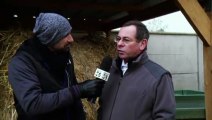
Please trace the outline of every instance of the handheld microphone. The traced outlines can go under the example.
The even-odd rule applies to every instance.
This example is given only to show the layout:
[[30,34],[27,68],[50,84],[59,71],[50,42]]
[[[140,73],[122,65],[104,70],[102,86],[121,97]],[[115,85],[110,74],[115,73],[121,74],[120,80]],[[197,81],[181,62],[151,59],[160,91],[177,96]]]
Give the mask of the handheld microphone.
[[[104,80],[107,81],[109,77],[110,74],[109,71],[112,64],[112,58],[109,56],[107,56],[103,58],[102,63],[101,63],[99,68],[97,68],[94,74],[94,77],[96,77],[96,79]],[[93,103],[95,103],[96,99],[97,98],[91,98],[89,101]]]
[[107,71],[109,71],[112,64],[112,58],[109,56],[105,56],[107,57],[104,57],[101,64],[100,63],[100,68],[97,68],[95,72],[94,77],[96,77],[98,79],[107,81],[109,77],[110,73]]

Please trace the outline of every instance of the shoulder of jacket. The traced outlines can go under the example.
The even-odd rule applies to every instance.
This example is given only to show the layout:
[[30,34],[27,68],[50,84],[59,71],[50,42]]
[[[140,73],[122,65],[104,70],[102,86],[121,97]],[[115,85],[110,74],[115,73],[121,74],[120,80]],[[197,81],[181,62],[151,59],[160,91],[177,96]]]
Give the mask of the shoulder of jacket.
[[160,77],[167,73],[170,74],[169,71],[168,71],[165,69],[160,65],[150,60],[147,60],[149,61],[144,64],[144,65],[146,69],[148,69],[149,72],[157,79],[162,78]]

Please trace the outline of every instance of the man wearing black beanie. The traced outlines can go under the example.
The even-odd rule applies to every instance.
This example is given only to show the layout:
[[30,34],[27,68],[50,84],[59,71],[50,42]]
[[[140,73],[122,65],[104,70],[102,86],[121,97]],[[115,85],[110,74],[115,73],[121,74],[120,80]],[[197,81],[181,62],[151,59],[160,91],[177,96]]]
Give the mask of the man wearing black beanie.
[[78,84],[75,76],[73,62],[72,57],[69,51],[70,44],[74,41],[72,37],[71,32],[72,27],[67,19],[60,15],[55,13],[40,13],[36,20],[35,26],[33,30],[34,36],[23,43],[17,51],[11,60],[8,67],[8,78],[13,90],[14,94],[15,105],[18,115],[18,120],[85,120],[85,115],[82,104],[80,98],[94,98],[100,96],[104,83],[104,81],[100,80],[87,80]]

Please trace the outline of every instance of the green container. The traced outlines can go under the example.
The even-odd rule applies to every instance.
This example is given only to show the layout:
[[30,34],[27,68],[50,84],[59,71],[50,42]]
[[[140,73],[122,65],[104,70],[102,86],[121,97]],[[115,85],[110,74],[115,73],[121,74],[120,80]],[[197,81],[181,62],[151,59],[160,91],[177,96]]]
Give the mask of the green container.
[[205,114],[205,99],[204,92],[199,91],[187,90],[177,90],[175,91],[176,107],[176,120],[204,120],[206,119]]

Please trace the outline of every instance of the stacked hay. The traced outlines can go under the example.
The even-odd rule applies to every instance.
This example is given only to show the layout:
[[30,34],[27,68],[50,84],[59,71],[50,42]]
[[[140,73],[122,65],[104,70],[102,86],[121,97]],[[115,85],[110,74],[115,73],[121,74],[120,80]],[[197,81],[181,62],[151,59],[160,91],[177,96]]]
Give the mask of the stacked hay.
[[10,30],[8,31],[0,31],[0,53],[0,97],[0,112],[1,120],[7,120],[11,119],[12,120],[16,118],[16,112],[13,105],[14,103],[13,101],[12,90],[8,82],[7,75],[7,66],[9,61],[11,57],[15,52],[18,47],[19,47],[23,40],[27,38],[32,33],[28,32],[24,32],[20,30]]
[[[114,42],[109,38],[107,38],[98,32],[98,34],[90,36],[90,33],[87,37],[87,35],[78,35],[74,34],[75,41],[71,49],[71,52],[73,56],[75,67],[75,71],[77,78],[79,82],[89,79],[94,79],[94,76],[93,76],[97,67],[101,64],[103,57],[109,55],[112,57],[114,57],[115,50],[114,47]],[[98,104],[98,100],[97,98],[96,104],[92,104],[85,99],[84,98],[83,103],[85,107],[85,110],[87,114],[87,120],[96,120]]]
[[[87,34],[73,34],[74,39],[75,41],[72,46],[71,48],[71,52],[73,56],[76,76],[79,82],[81,82],[88,79],[94,79],[93,75],[96,69],[100,64],[104,56],[109,55],[113,56],[114,58],[115,53],[113,41],[108,38],[105,36],[106,34],[102,32],[97,32],[99,33],[91,36]],[[18,30],[0,31],[0,47],[1,51],[0,56],[0,106],[0,112],[1,120],[15,120],[17,116],[15,109],[13,105],[14,104],[12,90],[8,82],[7,73],[7,66],[10,59],[22,42],[31,36],[31,31],[26,31],[19,29],[21,30]],[[83,99],[84,108],[87,114],[87,120],[95,120],[96,118],[98,106],[98,98],[95,104],[90,103],[85,99]]]

